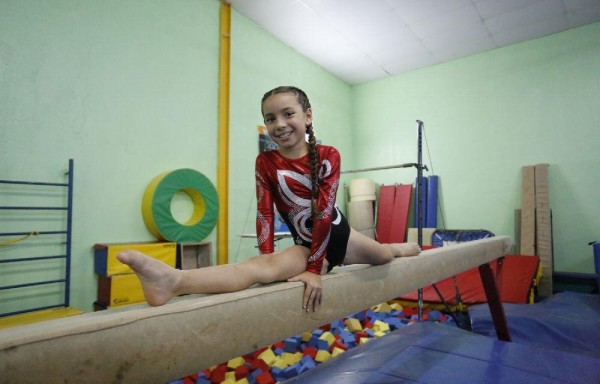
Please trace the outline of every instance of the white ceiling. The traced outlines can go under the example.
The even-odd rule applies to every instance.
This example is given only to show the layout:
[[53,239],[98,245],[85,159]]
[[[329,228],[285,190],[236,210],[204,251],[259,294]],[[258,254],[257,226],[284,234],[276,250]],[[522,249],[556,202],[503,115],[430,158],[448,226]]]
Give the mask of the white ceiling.
[[452,60],[600,21],[600,0],[230,0],[232,7],[241,14],[252,20],[259,26],[349,84],[355,85]]

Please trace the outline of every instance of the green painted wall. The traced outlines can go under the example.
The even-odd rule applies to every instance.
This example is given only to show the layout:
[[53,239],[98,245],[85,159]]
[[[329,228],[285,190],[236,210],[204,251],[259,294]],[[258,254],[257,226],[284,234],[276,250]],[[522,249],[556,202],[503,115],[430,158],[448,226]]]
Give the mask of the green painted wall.
[[[94,274],[92,246],[96,243],[153,241],[153,237],[145,228],[141,213],[141,198],[149,181],[163,172],[188,167],[202,172],[216,184],[218,123],[217,118],[219,24],[219,2],[215,0],[183,1],[142,0],[87,2],[62,0],[26,1],[0,1],[0,179],[62,182],[69,158],[75,159],[75,180],[72,285],[72,306],[89,311],[96,296],[96,278]],[[256,127],[261,121],[259,101],[265,91],[279,84],[298,84],[306,89],[315,105],[317,135],[325,142],[333,142],[337,130],[345,133],[336,143],[350,156],[351,88],[290,48],[282,44],[233,11],[231,124],[230,261],[239,261],[255,255],[254,240],[239,241],[241,232],[254,232],[254,195],[254,159],[258,151]],[[45,286],[27,291],[0,292],[0,311],[5,311],[58,302],[61,294],[59,286]],[[22,264],[0,267],[0,285],[21,283],[24,274],[35,280],[60,277],[61,263],[53,263],[26,267]],[[18,246],[0,247],[0,258],[34,254],[61,251],[41,244],[47,242],[40,237],[27,239]],[[35,230],[22,223],[20,214],[3,211],[0,218],[0,232]],[[42,226],[52,229],[63,225],[63,216],[41,214],[33,218]],[[173,206],[176,216],[185,219],[191,205],[185,196],[176,195]],[[2,196],[3,204],[21,205],[20,195],[30,193],[20,189],[13,189]],[[35,201],[64,203],[62,194],[45,189]],[[216,242],[216,230],[206,240]],[[337,107],[325,109],[324,103]]]
[[[598,140],[598,77],[600,24],[594,25],[352,88],[233,11],[231,80],[229,236],[230,261],[241,261],[256,253],[253,239],[241,240],[239,234],[254,232],[254,159],[258,151],[256,127],[261,121],[259,101],[264,91],[281,84],[296,84],[307,90],[314,108],[316,134],[324,143],[337,145],[343,155],[343,169],[414,161],[416,154],[416,118],[426,122],[427,141],[435,173],[440,174],[443,212],[447,228],[487,228],[499,234],[513,234],[513,212],[520,204],[520,166],[527,164],[550,162],[551,202],[554,214],[555,257],[558,270],[590,272],[592,267],[587,241],[596,240],[599,214],[596,201],[598,156],[593,147]],[[72,306],[90,311],[96,294],[92,247],[94,243],[152,241],[140,214],[141,198],[148,182],[162,172],[187,167],[197,169],[216,183],[217,156],[218,28],[219,4],[218,0],[176,1],[143,0],[86,2],[64,0],[0,1],[0,179],[61,181],[69,158],[75,159],[75,181]],[[22,302],[43,304],[57,294],[44,289],[20,299],[0,295],[1,309],[18,309]],[[404,170],[368,174],[379,183],[413,182],[415,172]],[[40,277],[43,268],[1,267],[0,281],[10,281],[16,268]],[[22,221],[16,215],[1,211],[0,231],[11,231]],[[46,190],[34,199],[60,201],[63,197]],[[0,247],[0,258],[12,256],[20,247]],[[25,249],[44,247],[39,238],[33,238]],[[5,196],[9,204],[20,200],[20,191]],[[40,226],[62,219],[42,216]],[[175,200],[185,212],[186,199],[178,195]],[[215,241],[215,231],[206,240]]]
[[[93,270],[92,246],[96,243],[142,241],[154,240],[143,224],[141,213],[141,198],[148,182],[162,172],[185,167],[195,168],[214,180],[216,173],[217,98],[218,2],[213,0],[164,2],[159,0],[85,2],[65,1],[4,1],[0,3],[0,161],[2,179],[59,181],[70,157],[75,160],[75,179],[72,284],[72,305],[83,310],[90,310],[96,295],[96,280]],[[0,257],[11,254],[16,247],[1,247]],[[0,301],[0,305],[19,305],[14,303]],[[5,228],[13,223],[2,222]],[[43,242],[41,238],[30,242]]]
[[[600,23],[591,25],[390,78],[354,87],[355,119],[356,164],[362,166],[411,162],[416,160],[417,127],[416,118],[425,122],[426,139],[424,161],[440,178],[442,212],[446,229],[488,229],[497,234],[514,236],[514,210],[521,207],[521,166],[542,163],[549,163],[550,203],[553,214],[554,254],[555,270],[593,273],[592,250],[588,243],[600,237],[600,206],[598,202],[600,155],[597,147],[600,140]],[[393,174],[387,171],[377,174],[377,182],[413,183],[416,171],[403,171]]]

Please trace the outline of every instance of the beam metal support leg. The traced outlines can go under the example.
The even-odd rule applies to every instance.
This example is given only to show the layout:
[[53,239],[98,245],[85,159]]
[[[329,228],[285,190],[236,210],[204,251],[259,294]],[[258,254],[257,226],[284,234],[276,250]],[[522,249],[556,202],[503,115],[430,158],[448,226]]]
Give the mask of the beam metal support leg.
[[[508,328],[505,314],[500,297],[498,288],[494,274],[489,263],[486,263],[479,266],[479,271],[482,281],[488,303],[498,339],[504,341],[510,342],[511,340],[510,333]],[[498,271],[501,271],[502,259],[498,259]]]

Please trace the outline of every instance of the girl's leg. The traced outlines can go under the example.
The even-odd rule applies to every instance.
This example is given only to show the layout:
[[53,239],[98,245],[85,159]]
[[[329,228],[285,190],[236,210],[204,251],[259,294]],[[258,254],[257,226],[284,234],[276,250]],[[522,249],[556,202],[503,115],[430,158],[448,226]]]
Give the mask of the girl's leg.
[[344,264],[372,264],[377,265],[391,262],[393,258],[398,257],[418,255],[421,251],[417,243],[404,243],[382,244],[351,228]]
[[238,291],[247,288],[256,283],[264,284],[284,280],[302,273],[305,269],[309,251],[306,247],[299,246],[293,246],[276,253],[260,255],[243,262],[189,270],[181,270],[175,269],[160,261],[135,251],[123,251],[116,257],[122,262],[130,266],[140,279],[146,300],[151,305],[156,306],[164,304],[173,297],[181,294],[204,293],[218,293]]

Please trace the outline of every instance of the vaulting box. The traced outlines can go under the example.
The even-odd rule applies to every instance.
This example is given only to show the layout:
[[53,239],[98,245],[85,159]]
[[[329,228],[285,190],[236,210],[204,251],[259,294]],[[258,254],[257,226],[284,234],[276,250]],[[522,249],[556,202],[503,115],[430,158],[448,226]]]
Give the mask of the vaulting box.
[[99,303],[110,307],[114,307],[142,302],[145,300],[139,278],[134,274],[120,274],[122,275],[106,276],[98,275],[98,295],[97,299]]
[[172,242],[151,242],[147,243],[126,243],[104,244],[94,244],[95,255],[94,266],[96,274],[104,276],[112,276],[120,274],[129,274],[134,272],[129,267],[116,259],[116,255],[120,252],[127,249],[136,250],[154,258],[160,260],[173,267],[176,267],[177,244]]

